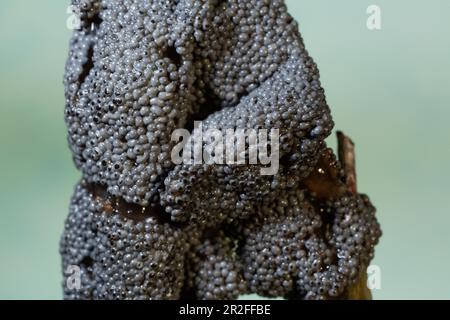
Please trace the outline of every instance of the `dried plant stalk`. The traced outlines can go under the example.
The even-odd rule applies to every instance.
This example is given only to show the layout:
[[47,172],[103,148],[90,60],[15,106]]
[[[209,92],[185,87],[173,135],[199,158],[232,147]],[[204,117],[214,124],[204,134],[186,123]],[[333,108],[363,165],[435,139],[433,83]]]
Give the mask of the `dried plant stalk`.
[[[353,141],[341,131],[337,131],[338,149],[338,157],[345,174],[345,181],[347,186],[352,193],[356,195],[357,193],[356,173],[355,158],[355,147]],[[348,288],[344,296],[344,298],[352,300],[372,300],[372,295],[367,286],[367,275],[366,270],[363,270],[358,278],[358,280],[355,284]]]

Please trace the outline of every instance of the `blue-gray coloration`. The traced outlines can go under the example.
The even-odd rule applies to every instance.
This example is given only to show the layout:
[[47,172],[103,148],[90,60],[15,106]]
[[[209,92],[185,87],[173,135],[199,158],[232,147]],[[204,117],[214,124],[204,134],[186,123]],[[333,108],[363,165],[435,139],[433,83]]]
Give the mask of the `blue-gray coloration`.
[[[317,67],[306,52],[294,21],[289,15],[283,1],[163,1],[123,0],[119,1],[81,1],[83,28],[74,34],[65,76],[67,104],[66,116],[69,132],[69,141],[75,161],[87,180],[105,184],[111,194],[121,196],[127,201],[144,205],[161,200],[174,220],[185,220],[195,213],[201,215],[210,212],[211,204],[220,205],[224,202],[228,214],[235,211],[237,216],[259,199],[273,197],[287,185],[293,185],[307,174],[324,138],[330,133],[333,124],[319,80]],[[280,156],[292,159],[284,170],[275,176],[260,177],[259,166],[235,167],[223,177],[222,167],[174,166],[170,158],[172,147],[171,134],[176,129],[190,126],[191,121],[205,118],[204,128],[279,128],[281,137]],[[203,208],[197,199],[206,192],[213,194],[207,207]],[[185,175],[196,177],[195,182],[187,181]]]
[[[312,206],[302,190],[293,190],[280,197],[276,203],[262,209],[261,215],[242,226],[243,243],[241,255],[244,267],[243,274],[250,287],[250,292],[270,297],[287,296],[294,292],[308,299],[324,299],[328,297],[336,298],[342,295],[346,287],[354,283],[373,257],[373,251],[380,235],[380,229],[375,217],[375,210],[366,197],[346,195],[322,207],[322,214]],[[326,216],[333,217],[331,222],[324,221]]]
[[74,265],[81,267],[81,290],[65,288],[65,298],[80,299],[178,299],[182,288],[184,279],[184,253],[189,247],[189,243],[185,240],[186,233],[171,226],[167,223],[159,223],[153,216],[138,222],[107,212],[103,202],[92,195],[82,183],[76,187],[70,208],[70,213],[65,226],[65,231],[61,239],[61,250],[64,270],[69,266]]
[[[83,179],[75,190],[61,243],[62,266],[77,265],[81,267],[82,289],[78,291],[64,287],[65,297],[71,299],[177,299],[191,296],[201,299],[233,299],[244,293],[256,293],[267,296],[294,296],[304,298],[323,298],[339,296],[369,262],[379,234],[373,208],[365,198],[354,196],[325,205],[336,220],[331,223],[324,221],[323,209],[315,208],[302,183],[315,166],[325,146],[324,140],[331,132],[333,123],[319,79],[318,69],[305,49],[296,23],[288,13],[283,0],[268,0],[71,0],[81,11],[81,29],[73,33],[65,74],[66,102],[65,118],[68,128],[68,140],[76,166],[82,171]],[[261,176],[259,165],[174,165],[170,158],[172,148],[171,133],[180,127],[195,131],[192,127],[193,120],[204,120],[203,128],[280,129],[280,170],[274,176]],[[356,219],[350,226],[346,225],[349,215]],[[323,224],[331,227],[328,233],[323,233]]]

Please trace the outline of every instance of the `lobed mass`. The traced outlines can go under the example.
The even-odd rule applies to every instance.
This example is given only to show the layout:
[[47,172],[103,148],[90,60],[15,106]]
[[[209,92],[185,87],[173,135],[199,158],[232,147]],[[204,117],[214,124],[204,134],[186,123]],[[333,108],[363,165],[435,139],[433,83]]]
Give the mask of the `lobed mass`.
[[[81,267],[81,290],[67,288],[64,278],[64,297],[70,299],[234,299],[243,294],[256,293],[263,296],[308,299],[344,298],[357,282],[372,258],[374,248],[381,234],[374,209],[367,196],[359,195],[346,179],[351,175],[342,159],[337,160],[324,141],[330,134],[334,124],[321,86],[317,67],[305,48],[296,22],[289,14],[283,0],[162,0],[71,0],[80,11],[81,28],[72,35],[64,79],[66,100],[65,119],[68,130],[68,141],[76,167],[81,171],[83,177],[75,189],[60,246],[64,270],[72,264]],[[203,129],[280,129],[280,168],[275,175],[260,176],[260,165],[173,164],[170,157],[174,143],[170,136],[175,129],[183,128],[196,133],[193,122],[203,120]]]

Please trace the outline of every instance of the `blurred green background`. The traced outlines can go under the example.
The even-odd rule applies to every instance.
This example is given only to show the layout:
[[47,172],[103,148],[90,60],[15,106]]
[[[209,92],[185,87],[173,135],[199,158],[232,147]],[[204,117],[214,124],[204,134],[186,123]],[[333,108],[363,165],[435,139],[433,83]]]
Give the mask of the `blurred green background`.
[[[450,128],[450,1],[372,0],[292,0],[287,2],[293,16],[297,19],[308,50],[320,67],[323,85],[336,122],[336,128],[343,129],[357,144],[359,190],[370,195],[377,208],[384,235],[376,250],[375,264],[381,266],[382,288],[373,292],[375,299],[389,299],[450,298]],[[66,135],[63,117],[64,102],[62,78],[70,31],[66,26],[68,1],[40,0],[0,0],[0,268],[0,299],[61,299],[61,275],[58,244],[73,187],[80,175],[74,168],[66,142]],[[381,7],[382,30],[371,31],[366,28],[366,7],[374,3]],[[334,136],[329,139],[331,145],[335,146]]]

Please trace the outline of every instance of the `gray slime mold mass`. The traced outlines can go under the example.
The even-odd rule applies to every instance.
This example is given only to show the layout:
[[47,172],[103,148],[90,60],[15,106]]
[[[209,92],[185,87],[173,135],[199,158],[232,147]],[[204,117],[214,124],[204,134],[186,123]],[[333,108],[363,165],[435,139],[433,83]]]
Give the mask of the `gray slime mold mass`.
[[[375,217],[375,210],[366,196],[347,194],[320,202],[307,189],[304,183],[315,169],[323,153],[328,151],[324,139],[331,133],[333,122],[316,65],[305,49],[297,24],[289,14],[283,1],[245,0],[164,0],[71,0],[80,11],[81,28],[72,35],[64,79],[66,100],[65,117],[68,130],[68,140],[76,167],[82,172],[82,179],[75,189],[60,246],[64,270],[72,264],[81,267],[81,290],[66,287],[67,273],[64,280],[64,297],[68,299],[177,299],[191,297],[202,299],[234,299],[243,294],[256,293],[264,296],[315,299],[339,297],[369,263],[381,232]],[[171,160],[172,134],[175,129],[184,128],[195,134],[194,120],[203,120],[203,129],[280,129],[280,168],[275,175],[260,175],[260,165],[174,164]]]

